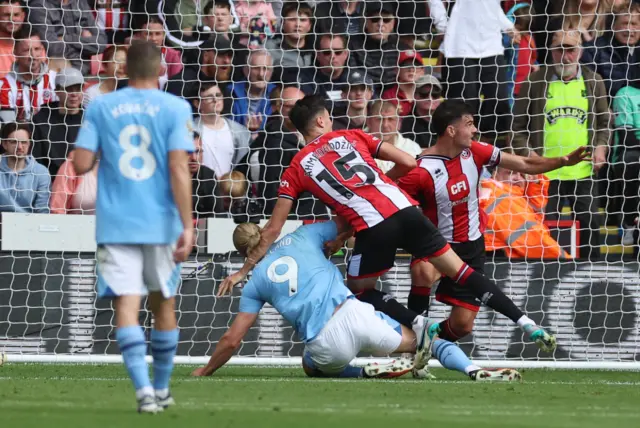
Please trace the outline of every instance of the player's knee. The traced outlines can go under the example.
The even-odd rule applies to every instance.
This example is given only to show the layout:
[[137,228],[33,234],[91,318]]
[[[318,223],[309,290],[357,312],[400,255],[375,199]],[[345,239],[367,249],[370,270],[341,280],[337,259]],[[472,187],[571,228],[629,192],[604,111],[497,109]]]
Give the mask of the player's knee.
[[474,325],[475,316],[457,316],[453,315],[449,320],[449,327],[457,337],[462,338],[472,333]]
[[441,276],[440,272],[431,264],[425,261],[420,261],[411,266],[411,272],[412,286],[419,287],[431,288],[434,284]]

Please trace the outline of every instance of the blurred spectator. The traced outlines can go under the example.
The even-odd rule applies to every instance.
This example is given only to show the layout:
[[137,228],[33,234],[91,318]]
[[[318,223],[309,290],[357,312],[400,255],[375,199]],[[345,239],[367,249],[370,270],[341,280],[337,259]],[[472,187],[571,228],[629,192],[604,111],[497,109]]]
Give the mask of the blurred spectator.
[[74,146],[83,118],[83,111],[82,104],[84,79],[81,72],[74,68],[66,68],[56,75],[55,81],[56,93],[59,101],[55,101],[43,106],[39,112],[33,117],[33,157],[48,168],[51,177],[55,177],[59,169]]
[[251,136],[247,129],[243,126],[222,116],[223,104],[223,93],[214,81],[202,84],[199,96],[193,100],[194,107],[200,115],[196,122],[195,126],[200,135],[203,148],[203,164],[214,171],[217,177],[220,177],[233,169],[248,153]]
[[431,146],[435,143],[437,136],[431,131],[430,124],[432,114],[442,101],[442,87],[438,79],[432,75],[424,75],[416,82],[415,105],[413,111],[402,119],[401,134],[406,138],[415,142],[422,148],[427,148]]
[[363,15],[365,2],[361,0],[331,0],[329,1],[318,2],[315,11],[316,24],[315,29],[315,33],[319,35],[324,34],[335,34],[355,36],[363,33],[364,19]]
[[26,17],[26,6],[23,0],[0,0],[0,78],[4,77],[11,71],[15,58],[13,54],[14,50],[15,34],[21,29]]
[[269,99],[271,91],[275,88],[275,84],[270,83],[273,67],[272,57],[268,51],[261,49],[251,51],[247,59],[248,63],[243,69],[243,73],[246,80],[238,82],[232,84],[231,93],[233,98],[232,115],[233,120],[248,128],[252,133],[263,129],[267,118],[271,113],[271,106]]
[[307,68],[301,71],[299,81],[302,90],[308,95],[318,93],[332,101],[342,101],[342,87],[347,81],[349,52],[347,48],[347,40],[345,36],[341,35],[324,34],[319,36],[316,43],[316,61],[314,67]]
[[380,93],[384,85],[391,85],[397,83],[397,72],[399,51],[408,50],[408,46],[400,42],[394,31],[396,22],[394,5],[388,2],[367,1],[365,5],[365,32],[364,37],[357,37],[350,39],[351,62],[357,66],[366,68],[368,73],[373,79],[376,93]]
[[69,154],[68,159],[62,164],[59,170],[59,174],[54,179],[51,192],[50,209],[52,214],[70,214],[91,215],[95,214],[95,210],[97,194],[97,177],[98,163],[97,161],[92,170],[83,175],[78,176],[73,165],[73,159],[74,153],[72,150]]
[[632,70],[640,67],[640,3],[634,3],[624,11],[613,15],[612,30],[599,37],[592,43],[585,46],[581,61],[602,76],[609,95],[612,99],[621,88],[628,85]]
[[398,84],[391,87],[383,92],[381,98],[389,100],[393,103],[399,105],[402,117],[409,115],[413,109],[415,101],[416,81],[424,75],[424,68],[422,56],[414,50],[401,51],[398,61]]
[[614,178],[622,189],[623,198],[622,211],[623,215],[622,222],[623,234],[622,241],[623,245],[634,245],[638,242],[633,235],[638,226],[637,222],[640,215],[640,70],[636,68],[635,77],[631,80],[631,84],[619,90],[613,101],[613,109],[615,116],[615,128],[613,154],[612,158]]
[[396,14],[398,21],[398,25],[397,32],[401,41],[409,47],[413,49],[417,38],[423,38],[428,35],[431,36],[430,32],[431,26],[431,21],[428,15],[428,11],[427,0],[398,0],[397,5],[397,10]]
[[585,43],[591,42],[601,35],[606,28],[607,14],[611,12],[611,6],[608,2],[600,0],[564,0],[564,5],[562,8],[562,2],[557,3],[562,9],[563,28],[569,28],[578,30],[581,34],[582,40]]
[[236,18],[232,0],[210,0],[205,6],[203,10],[203,23],[213,35],[220,35],[235,43],[236,36],[232,31],[232,26],[237,26]]
[[247,199],[248,183],[246,177],[240,172],[236,171],[232,171],[220,177],[218,187],[218,193],[222,207],[223,212],[230,212],[237,214],[244,213],[247,203]]
[[[400,125],[400,107],[390,101],[380,100],[375,100],[370,103],[368,110],[367,127],[367,131],[382,141],[393,145],[397,148],[415,157],[420,154],[422,150],[417,143],[404,137],[399,133]],[[376,162],[381,170],[386,173],[394,166],[394,162],[377,159]]]
[[333,130],[348,129],[364,129],[368,115],[367,108],[369,102],[373,96],[373,80],[367,75],[365,70],[359,69],[353,69],[350,73],[346,84],[343,89],[343,98],[346,99],[346,106],[336,108],[332,111],[333,121]]
[[[463,99],[480,115],[477,121],[479,130],[490,135],[509,132],[511,128],[511,117],[506,72],[506,63],[503,56],[504,50],[501,32],[505,32],[512,38],[514,43],[520,43],[520,34],[502,10],[497,0],[457,0],[452,9],[450,18],[448,18],[441,0],[430,0],[431,14],[439,30],[445,33],[444,40],[441,49],[445,58],[447,87],[446,99]],[[479,101],[484,96],[482,105]]]
[[193,202],[194,212],[193,214],[194,218],[202,218],[211,217],[214,213],[223,211],[223,204],[217,193],[217,182],[215,172],[211,169],[203,164],[203,147],[200,133],[194,132],[194,142],[195,150],[190,153],[189,166],[192,176]]
[[593,165],[585,161],[571,167],[564,167],[546,174],[551,181],[549,191],[549,202],[547,206],[547,219],[556,219],[560,213],[564,199],[569,200],[575,216],[580,223],[581,245],[585,246],[581,251],[581,256],[596,260],[599,256],[600,223],[597,213],[597,188],[593,185],[592,174],[598,172],[605,162],[609,138],[609,112],[604,84],[600,76],[578,62],[581,55],[581,34],[576,31],[558,31],[554,35],[550,51],[555,65],[542,67],[523,83],[514,107],[514,121],[512,145],[517,154],[548,157],[563,156],[580,146],[594,146]]
[[159,88],[163,89],[170,76],[177,75],[183,69],[181,54],[177,50],[165,45],[165,33],[163,25],[160,19],[156,16],[152,16],[147,17],[146,22],[142,22],[140,27],[135,30],[134,37],[138,39],[147,40],[152,42],[161,49],[162,55],[162,64],[159,77]]
[[0,157],[0,212],[49,213],[49,190],[51,179],[46,168],[35,161],[31,154],[30,128],[28,124],[11,122],[3,125],[0,131],[0,137],[3,153]]
[[177,96],[186,98],[195,95],[199,92],[199,84],[212,81],[216,82],[225,95],[225,106],[223,110],[225,114],[231,111],[230,86],[232,50],[230,42],[223,37],[217,37],[206,41],[200,45],[199,61],[198,64],[185,66],[180,73],[170,77],[165,89],[168,92]]
[[32,33],[29,25],[24,25],[16,35],[16,41],[14,47],[14,53],[16,60],[10,73],[0,80],[0,119],[5,122],[18,121],[29,121],[42,105],[56,99],[54,91],[54,84],[55,72],[48,70],[46,62],[45,48],[41,39],[37,33]]
[[503,42],[505,46],[505,60],[508,65],[507,70],[507,79],[509,91],[509,100],[511,105],[518,94],[522,82],[527,79],[531,72],[538,70],[536,45],[530,32],[531,18],[531,6],[527,3],[521,2],[512,7],[507,13],[507,16],[514,24],[515,29],[521,33],[520,42],[516,43],[506,33],[503,37]]
[[273,59],[273,66],[279,69],[277,80],[287,83],[298,81],[300,70],[312,65],[314,56],[311,33],[313,12],[306,3],[291,2],[284,5],[282,12],[281,34],[267,41],[264,47],[270,52]]
[[70,60],[73,66],[82,70],[84,75],[90,72],[90,58],[94,55],[101,53],[106,47],[107,41],[106,35],[96,24],[91,8],[86,0],[29,0],[29,20],[46,40],[48,45],[47,53],[50,58],[62,58]]
[[109,93],[121,88],[126,84],[127,80],[126,64],[127,46],[110,45],[104,52],[102,58],[102,66],[104,71],[98,83],[92,85],[85,89],[83,100],[83,107],[87,107],[92,100],[101,95]]
[[129,0],[89,0],[89,4],[91,5],[94,18],[99,29],[104,32],[107,38],[107,44],[111,44],[122,43],[122,40],[116,40],[128,32],[129,24]]
[[277,19],[270,2],[263,0],[239,0],[235,2],[235,10],[239,18],[240,30],[240,43],[251,48],[257,48],[263,45],[267,38],[271,36]]

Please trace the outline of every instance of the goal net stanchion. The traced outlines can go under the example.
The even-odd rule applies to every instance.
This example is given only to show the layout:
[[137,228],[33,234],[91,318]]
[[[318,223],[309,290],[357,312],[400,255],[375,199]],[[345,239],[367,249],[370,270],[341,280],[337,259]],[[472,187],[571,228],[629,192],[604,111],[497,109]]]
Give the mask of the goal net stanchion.
[[[503,316],[483,307],[478,315],[473,334],[461,340],[460,346],[478,364],[488,367],[539,367],[573,369],[640,369],[640,323],[637,315],[640,309],[640,266],[637,261],[629,261],[621,254],[602,261],[505,259],[494,255],[488,259],[485,270],[526,314],[558,335],[558,350],[552,355],[544,354],[526,340],[519,329]],[[9,362],[71,363],[116,363],[122,361],[115,338],[115,324],[111,304],[107,301],[97,301],[95,291],[96,267],[91,216],[73,219],[64,215],[3,214],[0,259],[0,352],[7,353]],[[231,323],[238,310],[240,292],[236,290],[231,297],[215,298],[216,285],[225,277],[240,268],[243,260],[232,251],[231,234],[234,224],[231,218],[199,222],[199,253],[183,265],[183,283],[177,298],[180,337],[176,363],[199,364],[206,362],[213,349]],[[240,365],[300,366],[304,347],[291,328],[274,309],[267,304],[230,363]],[[393,269],[382,277],[380,286],[405,304],[411,284],[409,258],[402,254]],[[432,299],[429,317],[442,320],[448,316],[448,307]],[[149,313],[143,309],[139,317],[148,334],[153,322]],[[570,252],[575,249],[576,234],[570,231],[566,243],[560,243]],[[336,256],[332,259],[344,273],[346,256]],[[372,360],[364,356],[355,362],[361,364]],[[213,261],[204,269],[200,269],[211,256]],[[615,247],[627,253],[627,247]]]

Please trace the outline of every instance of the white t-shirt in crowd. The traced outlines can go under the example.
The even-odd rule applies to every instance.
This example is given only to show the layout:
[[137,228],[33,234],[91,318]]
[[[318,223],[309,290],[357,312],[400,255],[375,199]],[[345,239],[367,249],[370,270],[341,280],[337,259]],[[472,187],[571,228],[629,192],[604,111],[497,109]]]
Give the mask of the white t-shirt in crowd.
[[233,142],[233,137],[230,129],[225,119],[223,128],[217,130],[209,127],[203,124],[201,131],[201,137],[203,149],[203,164],[214,171],[218,178],[231,171],[233,158],[235,152],[235,148]]

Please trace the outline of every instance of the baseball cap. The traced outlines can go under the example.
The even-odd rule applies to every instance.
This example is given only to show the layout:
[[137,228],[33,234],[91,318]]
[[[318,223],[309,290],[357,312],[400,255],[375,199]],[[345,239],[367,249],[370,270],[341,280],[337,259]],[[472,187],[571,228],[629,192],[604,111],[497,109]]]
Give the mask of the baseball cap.
[[357,69],[350,72],[347,78],[347,83],[349,87],[354,86],[358,86],[362,85],[369,86],[373,86],[373,81],[371,77],[367,75],[364,70]]
[[75,68],[69,67],[61,70],[57,74],[55,78],[55,86],[57,87],[66,88],[70,86],[79,85],[84,85],[84,78],[81,72]]
[[416,81],[416,89],[418,89],[424,86],[429,85],[434,86],[442,90],[442,86],[439,80],[434,76],[430,74],[426,74],[422,76]]
[[228,39],[221,35],[217,35],[205,41],[199,46],[200,50],[206,51],[207,50],[215,50],[221,52],[231,52],[232,48],[231,43]]
[[366,1],[365,4],[364,16],[367,17],[371,16],[378,15],[383,12],[391,14],[395,14],[395,9],[393,4],[389,1],[381,1],[383,2],[375,1]]
[[398,64],[401,65],[408,61],[418,62],[419,64],[423,65],[423,59],[422,57],[417,51],[413,50],[405,50],[400,53],[399,57]]

